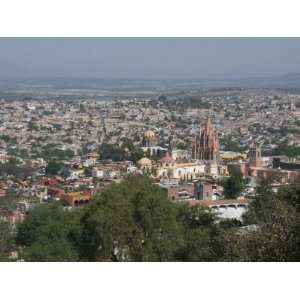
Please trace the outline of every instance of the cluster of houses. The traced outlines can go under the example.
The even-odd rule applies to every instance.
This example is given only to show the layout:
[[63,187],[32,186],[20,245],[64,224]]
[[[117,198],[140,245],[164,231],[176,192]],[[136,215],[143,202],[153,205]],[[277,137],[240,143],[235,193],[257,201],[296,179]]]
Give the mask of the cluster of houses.
[[[202,101],[212,104],[210,109],[199,109],[191,106],[184,109],[184,104],[179,105],[182,111],[169,102],[134,101],[112,102],[82,102],[66,103],[55,101],[29,101],[22,104],[16,101],[8,102],[2,101],[0,129],[0,164],[5,164],[13,157],[37,170],[34,175],[24,178],[0,177],[0,215],[13,222],[21,221],[30,209],[45,202],[61,200],[68,206],[72,208],[84,205],[91,201],[96,193],[113,182],[119,182],[130,174],[143,174],[151,177],[167,194],[171,201],[186,201],[192,205],[202,203],[216,210],[224,217],[240,218],[254,194],[257,178],[261,176],[275,176],[274,190],[292,181],[300,169],[300,162],[282,157],[263,157],[261,153],[261,141],[272,146],[272,137],[283,138],[280,130],[270,135],[269,128],[280,128],[286,124],[295,131],[288,136],[291,141],[300,141],[297,131],[297,109],[293,102],[300,100],[295,96],[291,97],[285,94],[276,95],[269,91],[239,91],[231,94],[220,95],[216,92],[202,97]],[[98,152],[99,146],[104,143],[120,146],[124,138],[131,139],[133,146],[144,152],[144,157],[135,162],[127,160],[119,161],[101,161]],[[231,163],[238,166],[247,182],[244,190],[237,199],[224,199],[222,180],[230,175],[228,170]],[[69,156],[62,158],[63,167],[57,176],[44,175],[48,160],[49,149],[54,145],[57,154],[73,153]],[[229,150],[218,141],[229,135],[233,142],[246,147],[248,151]],[[216,126],[213,126],[208,114],[212,115]],[[6,201],[12,201],[13,205],[2,205]]]

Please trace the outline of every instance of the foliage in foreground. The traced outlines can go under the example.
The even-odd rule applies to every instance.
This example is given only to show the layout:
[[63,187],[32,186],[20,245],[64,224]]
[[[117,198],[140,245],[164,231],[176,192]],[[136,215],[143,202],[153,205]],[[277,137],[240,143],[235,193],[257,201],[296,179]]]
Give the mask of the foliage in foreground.
[[271,192],[270,181],[262,179],[257,188],[255,197],[245,218],[244,224],[256,224],[255,231],[246,231],[241,228],[241,223],[235,220],[220,221],[208,208],[200,205],[190,207],[186,205],[177,204],[169,200],[164,192],[147,177],[139,176],[131,176],[121,183],[112,185],[97,195],[92,203],[81,209],[68,211],[59,203],[42,205],[31,212],[23,223],[19,225],[16,240],[20,250],[21,257],[27,261],[296,261],[300,260],[300,179],[275,195]]
[[226,179],[223,183],[224,193],[225,198],[228,199],[233,199],[239,196],[243,189],[244,185],[243,179],[243,175],[238,165],[230,165],[229,168],[230,177]]
[[215,222],[215,216],[206,208],[201,206],[189,207],[185,205],[178,205],[169,201],[165,193],[148,178],[141,176],[132,176],[122,183],[112,185],[96,196],[93,203],[82,209],[70,211],[65,210],[63,206],[56,203],[43,205],[32,211],[23,223],[19,225],[16,242],[22,247],[22,257],[27,261],[143,261],[216,260],[218,249],[217,237],[219,233]]
[[9,260],[10,252],[13,250],[14,242],[13,234],[10,225],[6,221],[0,220],[0,261],[7,261]]

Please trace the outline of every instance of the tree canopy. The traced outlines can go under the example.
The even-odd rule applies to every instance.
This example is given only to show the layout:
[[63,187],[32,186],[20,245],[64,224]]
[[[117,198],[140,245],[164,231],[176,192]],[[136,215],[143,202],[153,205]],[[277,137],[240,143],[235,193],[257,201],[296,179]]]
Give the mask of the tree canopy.
[[104,190],[96,196],[93,202],[82,209],[71,211],[65,210],[63,206],[56,203],[42,205],[30,212],[28,216],[23,223],[19,225],[16,241],[23,248],[22,257],[27,261],[150,261],[213,260],[217,259],[217,247],[215,241],[218,234],[217,226],[214,221],[215,217],[209,209],[201,206],[191,207],[174,203],[169,200],[166,194],[147,177],[141,176],[129,176],[125,181],[119,184],[114,184]]
[[242,173],[238,165],[230,165],[229,168],[230,177],[226,179],[223,183],[224,193],[225,198],[228,199],[232,199],[237,197],[242,192],[244,184],[243,177]]
[[57,161],[53,160],[48,163],[46,167],[45,172],[48,175],[55,175],[59,174],[59,173],[61,170],[63,166],[62,164]]
[[78,255],[77,247],[80,229],[79,226],[79,217],[81,212],[77,210],[73,212],[66,211],[60,203],[50,203],[52,204],[41,205],[31,211],[23,223],[18,226],[16,241],[18,245],[23,247],[23,251],[21,251],[21,257],[27,261],[78,261]]
[[25,177],[30,176],[35,173],[35,169],[30,166],[23,164],[24,165],[20,165],[18,161],[12,158],[7,162],[5,163],[0,163],[0,176],[13,176],[17,178],[21,178]]
[[[283,188],[276,194],[272,192],[272,181],[261,178],[256,189],[256,194],[243,221],[231,220],[221,220],[207,207],[200,205],[191,206],[170,201],[164,191],[149,178],[141,175],[131,176],[120,183],[111,185],[97,194],[91,203],[82,208],[67,209],[59,202],[40,205],[33,209],[21,224],[17,228],[16,241],[19,251],[19,256],[26,261],[296,261],[300,260],[300,178],[290,185]],[[0,254],[4,253],[6,258],[12,246],[8,229],[0,224]]]
[[5,221],[1,220],[0,221],[0,261],[8,261],[9,259],[10,252],[11,252],[14,246],[14,237],[12,231],[12,229],[9,223]]
[[121,147],[117,145],[104,143],[100,146],[100,158],[103,160],[110,160],[115,161],[130,160],[134,162],[138,161],[140,159],[144,156],[144,152],[140,149],[138,147],[134,146],[131,140],[127,138],[125,138]]

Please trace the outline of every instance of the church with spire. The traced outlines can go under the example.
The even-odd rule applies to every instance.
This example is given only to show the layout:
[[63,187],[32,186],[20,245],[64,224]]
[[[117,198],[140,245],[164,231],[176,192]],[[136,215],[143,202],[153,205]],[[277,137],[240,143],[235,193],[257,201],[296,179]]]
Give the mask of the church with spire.
[[209,118],[208,116],[205,127],[201,130],[200,130],[199,134],[195,135],[192,147],[192,155],[193,159],[201,160],[209,162],[212,162],[217,164],[219,160],[219,147],[220,149],[219,142],[218,133],[217,131],[212,124],[210,116]]

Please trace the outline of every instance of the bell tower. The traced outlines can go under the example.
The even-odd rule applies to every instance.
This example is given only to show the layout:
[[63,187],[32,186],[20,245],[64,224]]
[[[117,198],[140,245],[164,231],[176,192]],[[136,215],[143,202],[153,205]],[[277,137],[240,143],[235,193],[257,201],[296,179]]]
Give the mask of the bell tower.
[[196,159],[207,161],[211,161],[215,163],[219,162],[219,142],[218,135],[217,131],[212,124],[210,116],[208,116],[205,126],[201,131],[200,129],[200,133],[194,137],[192,153],[193,153],[193,158]]
[[260,167],[262,166],[261,151],[261,146],[256,143],[255,143],[250,147],[249,154],[249,160],[250,166],[255,167]]

